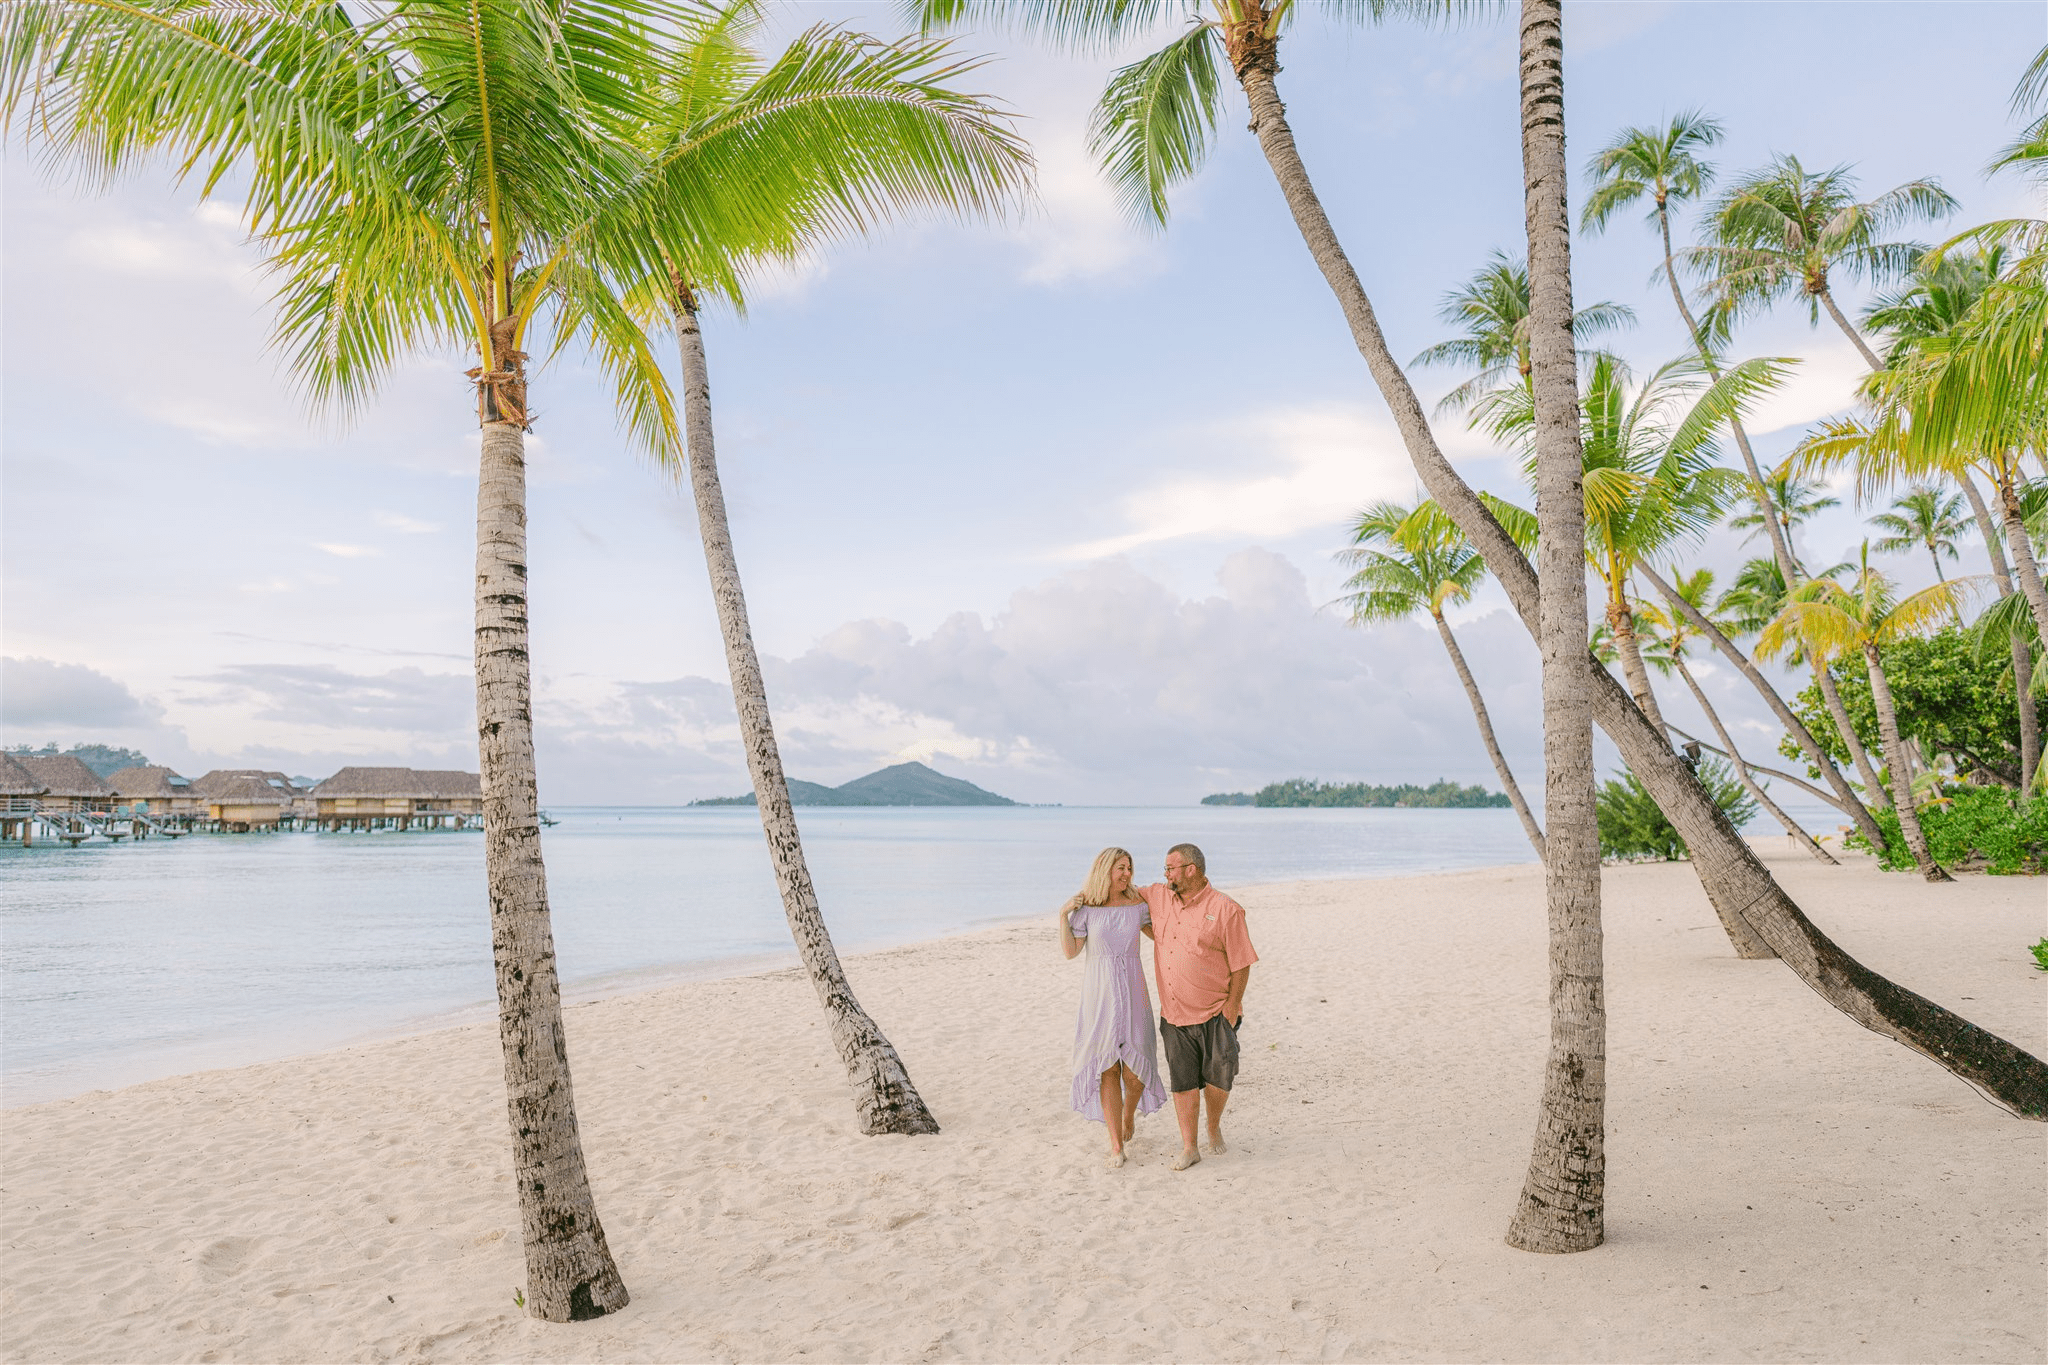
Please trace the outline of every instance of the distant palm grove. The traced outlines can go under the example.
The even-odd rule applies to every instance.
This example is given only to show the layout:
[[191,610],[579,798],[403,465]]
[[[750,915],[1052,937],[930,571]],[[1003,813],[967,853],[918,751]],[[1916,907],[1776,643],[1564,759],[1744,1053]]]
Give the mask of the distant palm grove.
[[1334,784],[1302,778],[1272,783],[1253,793],[1222,793],[1205,796],[1201,804],[1219,806],[1387,808],[1445,808],[1468,809],[1509,807],[1512,803],[1505,794],[1488,791],[1477,785],[1465,786],[1442,779],[1426,787],[1410,784],[1385,786],[1362,783]]

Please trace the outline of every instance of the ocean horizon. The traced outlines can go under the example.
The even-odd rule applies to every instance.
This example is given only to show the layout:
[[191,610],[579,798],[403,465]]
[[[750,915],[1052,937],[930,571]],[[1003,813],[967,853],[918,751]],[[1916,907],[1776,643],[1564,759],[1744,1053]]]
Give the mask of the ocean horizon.
[[[212,834],[125,844],[0,849],[0,1104],[11,1107],[198,1070],[247,1064],[493,1016],[495,996],[478,832]],[[797,813],[827,924],[844,955],[1045,915],[1078,887],[1096,851],[1114,843],[1134,852],[1142,879],[1155,879],[1167,845],[1187,839],[1204,847],[1218,886],[1397,876],[1535,860],[1512,810],[1017,806],[1011,807],[805,807]],[[796,962],[757,818],[752,808],[599,806],[549,808],[558,822],[542,834],[564,998],[584,999],[693,978],[740,974]],[[887,1000],[866,1001],[886,1018]]]

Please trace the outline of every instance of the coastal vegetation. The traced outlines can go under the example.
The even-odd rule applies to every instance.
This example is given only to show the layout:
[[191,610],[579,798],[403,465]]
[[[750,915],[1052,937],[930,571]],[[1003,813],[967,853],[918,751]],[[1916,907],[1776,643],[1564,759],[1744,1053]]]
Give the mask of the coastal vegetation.
[[[2024,796],[2001,786],[1944,786],[1919,810],[1922,836],[1934,859],[1944,867],[1978,869],[1997,875],[2048,873],[2048,795]],[[1878,818],[1886,839],[1876,847],[1852,833],[1850,843],[1877,854],[1882,866],[1890,870],[1912,870],[1918,865],[1896,811],[1885,811]]]
[[[1627,860],[1683,860],[1690,856],[1684,840],[1634,774],[1625,772],[1602,783],[1596,803],[1601,852],[1604,859]],[[1707,756],[1698,765],[1699,780],[1734,826],[1741,827],[1756,813],[1758,803],[1728,762]]]
[[1506,794],[1490,792],[1476,785],[1466,786],[1441,779],[1431,785],[1401,784],[1387,786],[1362,783],[1336,784],[1300,778],[1271,783],[1254,793],[1221,793],[1204,797],[1201,804],[1270,807],[1464,809],[1503,808],[1512,804]]

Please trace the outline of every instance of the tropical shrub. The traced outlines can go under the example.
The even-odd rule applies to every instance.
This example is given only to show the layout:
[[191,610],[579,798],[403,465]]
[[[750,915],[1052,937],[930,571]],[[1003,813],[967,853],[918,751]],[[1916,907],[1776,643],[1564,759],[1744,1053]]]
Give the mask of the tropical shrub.
[[[1931,762],[1950,761],[1958,773],[1980,768],[2001,783],[2016,786],[2019,776],[2020,729],[2008,655],[1979,659],[1978,643],[1964,630],[1950,628],[1929,637],[1894,641],[1881,646],[1881,658],[1892,689],[1902,739],[1917,739]],[[1859,656],[1836,661],[1832,670],[1852,726],[1868,752],[1881,756],[1882,747],[1867,668]],[[1846,767],[1852,761],[1833,724],[1817,684],[1810,682],[1793,703],[1796,712],[1830,757]],[[1778,746],[1785,756],[1804,763],[1804,754],[1788,736]],[[2048,727],[2048,707],[2037,698],[2034,706],[2044,725]],[[1807,762],[1809,775],[1819,776]]]
[[[1602,859],[1643,860],[1676,860],[1690,857],[1684,841],[1634,774],[1625,771],[1620,778],[1607,780],[1595,797]],[[1708,757],[1694,767],[1702,785],[1738,831],[1754,816],[1758,806],[1736,778],[1731,765],[1717,757]]]
[[[1957,786],[1947,789],[1943,797],[1918,811],[1933,859],[1948,868],[1981,866],[1984,871],[1997,875],[2048,872],[2048,796],[2023,799],[2011,789],[1993,786]],[[1887,870],[1914,870],[1915,864],[1902,838],[1895,810],[1874,813],[1887,845],[1880,855],[1880,865]],[[1852,832],[1844,842],[1851,847],[1870,848],[1860,832]]]

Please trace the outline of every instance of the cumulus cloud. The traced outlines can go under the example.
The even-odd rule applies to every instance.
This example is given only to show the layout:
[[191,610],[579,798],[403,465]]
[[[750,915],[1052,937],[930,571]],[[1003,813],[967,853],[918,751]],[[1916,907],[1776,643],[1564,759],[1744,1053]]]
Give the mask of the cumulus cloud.
[[[764,661],[786,766],[794,776],[836,783],[887,763],[917,758],[1019,799],[1073,803],[1172,800],[1299,775],[1339,779],[1493,781],[1463,693],[1433,633],[1413,624],[1358,631],[1315,609],[1302,573],[1280,555],[1253,548],[1229,557],[1217,575],[1217,594],[1187,600],[1120,558],[1080,566],[1017,593],[994,619],[958,613],[923,637],[887,619],[846,623],[795,659]],[[729,692],[722,682],[688,677],[545,707],[549,787],[576,773],[575,800],[627,799],[583,785],[607,779],[586,757],[603,751],[622,765],[608,775],[615,786],[646,788],[642,773],[659,772],[665,790],[692,797],[745,788],[744,768]],[[1506,747],[1532,766],[1540,749],[1535,654],[1518,625],[1501,612],[1460,627]]]
[[137,698],[123,682],[87,666],[31,657],[8,657],[0,661],[0,723],[13,732],[22,728],[55,726],[122,730],[155,725],[161,716],[161,707]]
[[1373,499],[1408,496],[1414,485],[1413,468],[1388,417],[1363,405],[1344,403],[1275,410],[1181,434],[1196,468],[1212,450],[1221,465],[1258,472],[1233,475],[1176,472],[1127,496],[1122,507],[1127,531],[1069,547],[1064,557],[1079,560],[1121,554],[1150,545],[1188,537],[1277,538],[1331,522]]

